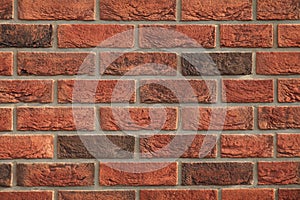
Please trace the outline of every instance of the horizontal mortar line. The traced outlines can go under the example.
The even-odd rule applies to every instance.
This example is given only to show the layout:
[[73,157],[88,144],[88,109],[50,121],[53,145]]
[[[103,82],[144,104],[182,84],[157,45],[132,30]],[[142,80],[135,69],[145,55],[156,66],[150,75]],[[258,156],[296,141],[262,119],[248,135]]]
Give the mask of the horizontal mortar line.
[[171,190],[182,189],[184,190],[189,189],[196,190],[201,189],[199,190],[221,189],[244,189],[242,188],[248,189],[253,188],[253,189],[257,188],[264,189],[272,189],[287,188],[291,189],[295,188],[295,189],[299,187],[299,185],[293,185],[295,184],[291,185],[180,185],[172,186],[174,185],[164,186],[145,186],[131,186],[127,185],[111,186],[102,186],[104,185],[96,186],[79,186],[81,187],[75,186],[55,187],[51,186],[39,187],[38,186],[32,187],[20,187],[22,186],[8,187],[10,188],[5,187],[5,191],[12,191],[16,190],[21,191],[40,191],[38,190],[45,191],[50,191],[54,190],[63,191],[88,191],[92,192],[105,191],[128,191],[137,189],[140,190]]
[[232,25],[237,24],[299,24],[299,20],[247,20],[243,21],[219,20],[206,20],[184,21],[182,20],[178,21],[174,20],[170,21],[158,20],[147,20],[149,21],[141,20],[124,21],[110,20],[56,20],[41,20],[37,19],[37,20],[14,19],[9,19],[11,20],[0,20],[1,25],[2,24],[13,24],[11,23],[18,24],[49,24],[54,23],[58,25],[65,24],[102,24],[133,25],[141,25],[145,24],[150,25],[155,24],[170,25],[168,24],[177,25],[188,25],[190,24],[195,25],[199,24],[200,25],[204,25],[208,24],[211,25],[215,25],[216,23],[221,24],[228,24]]
[[272,158],[274,157],[266,158],[253,157],[239,158],[223,158],[225,157],[217,158],[161,158],[139,158],[138,160],[128,157],[130,158],[95,158],[84,158],[68,159],[64,158],[50,159],[12,159],[0,160],[0,163],[6,163],[15,162],[18,164],[25,164],[36,163],[43,164],[66,163],[68,164],[73,163],[79,164],[86,163],[94,163],[94,164],[98,162],[103,163],[115,163],[113,162],[122,163],[165,163],[179,162],[188,163],[217,163],[232,162],[236,163],[243,162],[300,162],[300,157],[282,157]]

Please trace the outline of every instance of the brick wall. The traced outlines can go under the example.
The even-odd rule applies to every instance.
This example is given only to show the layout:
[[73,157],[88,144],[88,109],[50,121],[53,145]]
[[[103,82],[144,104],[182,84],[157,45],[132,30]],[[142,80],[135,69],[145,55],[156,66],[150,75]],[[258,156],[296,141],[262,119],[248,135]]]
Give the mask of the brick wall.
[[300,0],[100,0],[0,0],[0,200],[65,200],[96,199],[119,200],[236,200],[240,199],[291,200],[300,199],[300,45]]

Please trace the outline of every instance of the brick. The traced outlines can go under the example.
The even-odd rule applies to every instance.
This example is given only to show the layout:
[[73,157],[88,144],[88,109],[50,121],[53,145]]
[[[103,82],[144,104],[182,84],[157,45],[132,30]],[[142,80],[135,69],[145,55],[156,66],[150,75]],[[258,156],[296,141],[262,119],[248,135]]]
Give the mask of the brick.
[[9,76],[13,75],[13,53],[11,52],[0,52],[0,76]]
[[182,103],[186,102],[203,103],[216,103],[217,93],[217,82],[214,80],[189,80],[180,79],[176,80],[140,80],[140,97],[142,103]]
[[295,0],[258,0],[257,3],[257,19],[264,20],[295,20],[300,19],[300,6],[299,1]]
[[253,178],[253,163],[249,163],[245,162],[241,163],[235,162],[228,162],[226,163],[182,163],[182,185],[248,185],[252,184]]
[[47,200],[52,200],[54,195],[55,194],[51,191],[34,191],[30,190],[32,191],[8,191],[0,192],[0,200],[6,200],[10,199],[17,200],[22,200],[26,199],[35,200],[42,200],[40,199]]
[[[12,186],[12,164],[10,164],[0,163],[0,187],[8,187]],[[1,195],[0,197],[1,199]]]
[[203,1],[195,0],[182,0],[182,15],[181,19],[185,21],[211,20],[252,20],[252,0],[242,0],[238,1],[230,0],[231,1],[225,0],[217,0],[213,1],[209,0],[201,0]]
[[[294,25],[290,24],[288,25],[284,25],[280,24],[279,26],[278,24],[278,46],[281,47],[300,47],[300,25]],[[299,4],[299,17],[300,15],[300,2]]]
[[216,158],[216,147],[217,139],[216,135],[170,135],[172,134],[164,135],[156,135],[150,136],[142,136],[140,139],[140,149],[141,157],[146,158],[196,158],[202,157],[209,158]]
[[279,189],[278,192],[278,200],[298,200],[300,196],[300,189],[299,189],[293,188],[295,189]]
[[278,134],[277,137],[277,157],[300,157],[300,134]]
[[194,190],[189,189],[185,190],[141,190],[140,193],[140,200],[154,200],[152,199],[160,200],[164,200],[166,199],[171,200],[186,199],[193,200],[206,199],[213,200],[217,200],[218,198],[217,190]]
[[154,21],[169,20],[176,21],[176,0],[155,0],[149,1],[143,0],[135,1],[125,0],[121,1],[115,0],[102,0],[100,3],[100,19],[105,20],[115,20],[119,21],[138,20],[146,20],[148,21],[152,20]]
[[23,131],[29,130],[36,131],[40,130],[41,131],[55,131],[62,130],[66,131],[83,130],[95,130],[95,120],[94,122],[95,114],[95,110],[92,108],[83,108],[75,107],[77,108],[65,107],[19,107],[17,110],[17,129]]
[[278,79],[278,101],[281,102],[300,102],[300,89],[299,91],[300,85],[300,79]]
[[54,81],[52,80],[0,80],[0,103],[13,103],[24,102],[28,103],[32,102],[45,103],[50,103],[53,101],[53,97]]
[[242,107],[220,108],[215,108],[193,107],[187,107],[182,110],[182,124],[183,130],[252,130],[254,125],[253,117],[253,107]]
[[300,128],[300,107],[296,107],[292,106],[288,107],[281,107],[277,106],[279,107],[259,107],[258,110],[258,124],[260,129],[268,129],[272,130],[281,129],[295,129]]
[[93,163],[83,163],[79,164],[67,163],[35,163],[33,164],[17,164],[17,185],[25,187],[46,186],[58,187],[69,186],[90,186],[94,185],[94,168],[95,168]]
[[141,48],[175,48],[179,47],[184,48],[214,48],[216,45],[216,25],[140,25],[139,28],[140,35],[139,36],[139,41]]
[[1,142],[0,151],[0,159],[34,159],[49,158],[53,158],[54,156],[54,136],[52,135],[1,135],[0,138],[0,144]]
[[83,0],[75,2],[71,0],[54,0],[40,1],[38,2],[34,0],[20,0],[18,6],[18,13],[19,19],[34,20],[95,20],[95,0]]
[[99,178],[100,182],[100,185],[105,186],[114,186],[118,185],[131,186],[152,186],[177,185],[177,163],[163,163],[100,163],[100,174]]
[[220,28],[220,39],[221,47],[233,47],[231,48],[239,47],[256,48],[260,47],[263,48],[272,47],[273,45],[273,26],[269,24],[264,25],[254,24],[237,24],[235,25],[221,25]]
[[59,191],[58,194],[58,200],[75,200],[73,199],[80,200],[93,199],[97,199],[102,200],[100,199],[119,200],[135,200],[135,191],[127,191],[129,190],[123,191],[119,191],[113,190],[115,191]]
[[83,74],[91,75],[95,75],[96,61],[96,55],[92,53],[65,53],[43,52],[18,52],[18,75],[26,76],[27,75],[45,76],[66,75],[85,75]]
[[112,131],[123,130],[176,130],[177,128],[178,109],[176,108],[137,108],[129,107],[131,108],[109,107],[100,107],[100,125],[102,130],[108,130]]
[[134,33],[134,26],[130,25],[124,25],[102,24],[66,24],[58,26],[58,44],[59,48],[82,48],[101,47],[124,48],[129,47],[127,48],[133,47],[134,43],[133,35]]
[[177,71],[177,56],[175,53],[155,52],[154,53],[150,52],[127,52],[123,53],[117,52],[104,52],[100,54],[100,69],[101,75],[116,75],[120,76],[129,75],[161,75],[172,76],[176,75]]
[[59,135],[58,138],[58,157],[62,159],[69,159],[92,158],[102,159],[125,158],[133,158],[133,154],[135,143],[135,138],[131,136],[127,136],[109,135],[102,136],[80,135],[63,136]]
[[236,135],[230,134],[226,134],[228,135],[223,134],[221,137],[221,157],[226,158],[239,158],[260,157],[272,157],[273,155],[273,136],[268,134],[260,135],[254,135],[246,134],[241,135],[235,134]]
[[52,25],[44,25],[14,24],[0,24],[0,33],[1,31],[0,40],[0,48],[9,48],[13,47],[22,48],[44,48],[51,47],[52,45],[52,34],[53,32]]
[[300,74],[300,52],[258,52],[256,55],[256,70],[257,74],[266,75],[278,75],[283,74],[281,75],[290,74]]
[[252,53],[235,53],[231,52],[229,53],[184,53],[181,55],[182,75],[185,76],[195,76],[216,75],[248,75],[252,73]]
[[233,200],[250,199],[271,200],[275,200],[275,193],[274,189],[223,189],[222,192],[222,200]]
[[7,19],[12,19],[13,17],[13,0],[2,0],[0,7],[0,19],[9,20]]
[[0,131],[11,131],[13,128],[13,110],[10,108],[0,108]]
[[126,102],[135,103],[135,80],[99,80],[101,81],[95,80],[58,80],[58,102],[61,103],[110,103],[112,102],[117,103]]
[[223,80],[222,83],[222,100],[223,102],[244,103],[248,103],[269,102],[273,102],[274,100],[274,85],[273,80],[269,79],[270,80],[240,80],[242,79],[237,80],[231,79],[232,80],[227,79],[229,80]]
[[300,184],[300,163],[298,162],[258,162],[258,184],[261,185],[281,185],[296,184]]

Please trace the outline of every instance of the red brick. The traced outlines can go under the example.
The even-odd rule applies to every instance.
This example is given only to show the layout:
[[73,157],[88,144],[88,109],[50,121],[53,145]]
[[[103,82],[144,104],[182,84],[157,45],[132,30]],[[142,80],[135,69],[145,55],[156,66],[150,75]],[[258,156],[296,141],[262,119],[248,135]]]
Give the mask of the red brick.
[[114,47],[124,48],[129,47],[127,48],[133,47],[134,43],[133,35],[134,33],[134,27],[131,25],[124,25],[102,24],[68,24],[63,25],[58,25],[58,44],[59,48],[78,48],[101,47],[111,47],[116,48]]
[[32,164],[17,164],[17,185],[25,187],[46,186],[60,187],[65,186],[89,186],[94,185],[94,168],[95,168],[93,163],[83,163],[79,164],[67,163],[50,163],[46,164],[38,163]]
[[50,131],[50,130],[55,131],[62,130],[66,131],[83,130],[95,130],[95,110],[92,108],[81,108],[75,107],[77,108],[65,107],[19,107],[17,110],[17,130],[27,131],[31,130]]
[[69,103],[73,102],[86,103],[108,103],[115,102],[113,103],[128,102],[132,103],[135,102],[135,80],[99,80],[101,81],[95,80],[59,80],[58,83],[58,99],[59,103]]
[[207,0],[201,0],[203,1],[195,0],[182,0],[182,20],[188,21],[209,20],[252,20],[252,0],[241,0],[237,1],[231,0],[213,0],[215,1]]
[[300,196],[300,189],[296,189],[297,188],[293,189],[279,189],[278,194],[278,200],[298,200]]
[[9,20],[7,19],[12,19],[13,17],[13,0],[2,0],[0,7],[0,19]]
[[202,48],[200,47],[207,48],[214,48],[216,45],[216,25],[140,25],[139,28],[140,35],[139,40],[140,46],[143,48],[173,48],[177,47],[190,48],[197,48],[195,47]]
[[281,129],[295,129],[300,128],[300,107],[297,107],[292,106],[288,107],[259,107],[258,110],[258,124],[260,129],[268,129],[272,130]]
[[0,159],[28,159],[53,158],[54,154],[54,136],[52,135],[3,135],[1,136],[0,137],[0,144],[1,142],[0,151]]
[[243,199],[248,200],[252,199],[267,200],[275,200],[275,193],[274,189],[223,189],[222,192],[222,200],[239,200]]
[[[12,176],[13,178],[12,171],[13,171],[12,166],[13,168],[12,164],[0,163],[0,187],[8,187],[12,186]],[[1,199],[1,195],[0,197]]]
[[278,185],[296,184],[300,184],[300,163],[298,162],[259,162],[258,165],[258,184],[263,185],[274,185],[280,184]]
[[11,131],[13,128],[13,110],[10,108],[0,108],[0,131]]
[[267,102],[273,102],[274,100],[274,86],[273,80],[223,80],[222,89],[222,102],[246,103]]
[[84,74],[93,75],[95,71],[96,65],[96,55],[92,53],[69,53],[39,52],[18,52],[18,75],[32,75],[43,76],[66,75],[79,75]]
[[13,53],[11,52],[0,52],[0,76],[9,76],[13,75]]
[[300,102],[300,79],[278,79],[278,101],[281,102]]
[[265,134],[266,135],[249,135],[251,134],[245,135],[234,135],[230,134],[224,135],[224,133],[221,137],[221,157],[232,158],[239,158],[260,157],[272,157],[273,155],[273,137],[274,136]]
[[100,163],[100,175],[99,177],[100,181],[100,185],[107,186],[123,185],[130,186],[139,186],[144,185],[152,186],[175,185],[177,184],[177,163]]
[[95,20],[95,0],[83,0],[75,2],[71,0],[49,0],[45,1],[25,0],[20,0],[18,6],[18,13],[19,19],[34,20]]
[[175,53],[155,52],[154,53],[150,52],[127,52],[123,53],[119,52],[104,52],[100,54],[100,69],[101,75],[145,75],[165,75],[167,76],[172,75],[176,75],[177,71],[177,56]]
[[253,107],[242,107],[220,108],[215,108],[193,107],[187,107],[182,110],[182,125],[184,130],[252,130],[254,125],[253,116]]
[[184,199],[193,200],[198,200],[203,199],[212,200],[217,200],[218,198],[217,190],[194,190],[188,189],[186,190],[141,190],[140,195],[140,200],[154,200],[152,199],[161,200],[167,200],[165,199],[172,200]]
[[264,25],[254,24],[244,24],[240,25],[221,25],[220,28],[220,39],[221,47],[240,47],[255,48],[260,47],[264,48],[273,46],[273,26],[269,24]]
[[135,200],[135,191],[119,191],[113,190],[115,191],[59,191],[58,196],[58,200],[80,200],[95,199],[102,200],[100,199],[115,200]]
[[256,70],[257,74],[267,75],[294,74],[300,74],[300,52],[258,52],[256,56]]
[[295,0],[258,0],[257,3],[257,19],[266,20],[295,20],[300,19],[300,12],[299,5],[300,7],[299,1]]
[[[278,43],[279,47],[300,47],[300,25],[291,25],[293,24],[285,25],[280,25],[282,24],[278,25]],[[298,9],[299,11],[299,17],[300,15],[300,9]],[[300,7],[300,2],[299,5]]]
[[49,103],[53,101],[53,89],[54,81],[52,80],[0,80],[0,103],[12,103],[25,102],[29,103],[30,102]]
[[140,97],[142,103],[181,103],[185,102],[214,103],[216,102],[217,90],[217,82],[214,80],[183,80],[177,79],[179,80],[144,80],[140,81]]
[[0,30],[1,34],[0,41],[0,48],[10,48],[14,47],[21,48],[44,48],[51,47],[52,45],[52,38],[53,30],[52,25],[48,24],[0,24]]
[[108,107],[100,107],[100,121],[101,129],[104,130],[116,131],[117,130],[176,130],[177,128],[178,108],[137,108],[129,107],[131,108]]
[[182,184],[185,185],[248,185],[252,184],[253,180],[253,163],[243,162],[244,163],[232,162],[225,163],[182,163]]
[[280,157],[300,157],[300,134],[278,134],[277,137],[277,156]]
[[148,20],[146,21],[152,20],[156,21],[167,20],[171,20],[176,21],[176,0],[154,0],[150,1],[144,0],[135,1],[127,0],[120,1],[116,0],[102,0],[100,3],[100,19],[105,20],[115,20],[119,21],[134,20]]
[[148,158],[179,158],[177,157],[186,158],[197,158],[201,157],[210,158],[216,158],[216,147],[217,139],[216,135],[173,135],[167,134],[169,135],[164,135],[142,136],[140,139],[140,149],[141,157]]
[[33,190],[29,191],[8,191],[0,192],[0,200],[9,200],[7,199],[14,200],[23,200],[27,199],[34,200],[42,200],[40,199],[47,200],[52,200],[54,195],[55,194],[51,191],[36,191]]

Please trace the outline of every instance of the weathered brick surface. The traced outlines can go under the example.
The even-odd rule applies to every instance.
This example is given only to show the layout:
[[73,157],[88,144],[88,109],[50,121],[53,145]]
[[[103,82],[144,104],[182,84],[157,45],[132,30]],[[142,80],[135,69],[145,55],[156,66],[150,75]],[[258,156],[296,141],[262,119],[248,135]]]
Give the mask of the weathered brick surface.
[[42,52],[18,52],[18,75],[27,76],[31,75],[40,76],[44,76],[67,75],[84,75],[82,74],[93,75],[95,72],[96,64],[95,57],[95,53],[64,53],[46,52],[48,53]]
[[253,163],[245,163],[232,162],[230,163],[182,163],[182,181],[183,185],[248,185],[252,184],[253,178]]
[[187,199],[191,200],[204,199],[217,200],[218,197],[217,190],[141,190],[140,195],[140,199],[143,200],[151,200],[153,199],[162,200],[169,199],[167,200]]
[[72,200],[76,199],[76,200],[95,199],[100,199],[119,200],[135,200],[135,191],[129,191],[125,190],[127,191],[60,191],[58,194],[58,200]]
[[239,134],[233,135],[229,134],[225,135],[223,134],[221,137],[221,155],[222,157],[233,158],[238,158],[259,157],[272,157],[273,155],[273,136],[271,135],[266,134],[262,135],[237,135]]
[[226,24],[228,25],[221,25],[220,28],[220,39],[221,47],[234,47],[232,48],[241,47],[256,48],[261,47],[263,48],[272,47],[273,43],[273,30],[272,25],[268,24],[264,25],[252,24],[244,24],[232,25]]
[[51,103],[53,100],[53,93],[54,85],[52,80],[0,80],[0,103],[4,103],[33,102],[46,103]]
[[[282,24],[278,25],[278,43],[279,47],[300,47],[300,26],[299,24],[289,25],[280,25]],[[300,9],[298,9],[299,11],[299,17],[300,15]],[[299,6],[300,8],[300,5]]]
[[0,187],[10,187],[12,184],[12,164],[6,164],[1,163],[0,166]]
[[11,52],[0,52],[0,75],[3,76],[9,76],[13,75],[13,53]]
[[2,0],[0,7],[0,19],[9,20],[7,19],[12,19],[13,17],[13,0]]
[[230,200],[247,199],[252,199],[271,200],[275,200],[275,190],[273,189],[223,189],[222,192],[222,199],[225,200]]
[[300,85],[300,79],[278,79],[278,101],[281,102],[299,102],[300,100],[300,89],[299,91]]
[[277,137],[277,156],[280,157],[300,157],[300,134],[278,134]]
[[8,200],[6,199],[21,200],[27,199],[34,200],[39,200],[43,199],[44,200],[52,200],[54,195],[54,192],[50,191],[3,191],[5,192],[0,192],[0,200]]
[[0,151],[0,159],[25,159],[23,158],[29,159],[54,158],[54,136],[52,135],[3,135],[1,136],[0,137],[0,144],[1,142]]
[[169,163],[163,162],[165,163],[100,163],[100,175],[99,177],[100,181],[100,185],[106,186],[123,185],[132,186],[147,185],[152,186],[167,185],[171,186],[177,184],[177,163]]
[[12,47],[23,48],[44,48],[51,47],[52,45],[52,39],[53,29],[52,25],[40,25],[18,24],[0,24],[0,30],[1,34],[0,39],[0,48],[8,48]]
[[300,193],[300,189],[292,188],[294,189],[279,189],[278,194],[278,199],[281,200],[295,200],[299,199]]
[[150,1],[144,0],[135,1],[125,0],[121,1],[115,0],[103,0],[100,4],[100,19],[105,20],[118,20],[116,21],[125,20],[153,20],[157,21],[162,20],[176,20],[176,0],[154,0]]
[[71,0],[50,0],[44,1],[24,0],[19,1],[18,14],[20,19],[33,20],[95,20],[95,0],[83,0],[75,2]]
[[196,0],[182,0],[182,20],[190,21],[207,20],[252,20],[252,0],[243,0],[237,1],[229,0],[214,0],[216,1],[204,0],[200,1]]
[[0,108],[0,131],[11,131],[13,128],[13,110],[10,108]]
[[254,103],[259,102],[273,102],[274,100],[274,86],[273,80],[237,80],[230,79],[226,80],[223,80],[222,85],[222,101],[224,102],[245,103],[250,102]]
[[55,186],[59,187],[68,186],[89,186],[94,185],[94,164],[90,163],[82,163],[78,164],[72,163],[54,163],[48,164],[37,163],[33,164],[17,164],[17,171],[18,175],[17,180],[17,185],[26,187],[47,186]]

